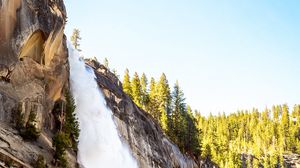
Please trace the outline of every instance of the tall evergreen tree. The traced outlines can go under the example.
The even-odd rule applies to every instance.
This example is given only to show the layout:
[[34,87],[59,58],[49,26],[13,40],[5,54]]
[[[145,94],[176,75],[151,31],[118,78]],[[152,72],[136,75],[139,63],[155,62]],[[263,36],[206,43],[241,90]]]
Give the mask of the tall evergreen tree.
[[196,156],[199,156],[200,154],[200,146],[198,138],[199,138],[199,131],[196,126],[196,120],[193,114],[191,107],[188,104],[187,108],[187,112],[185,115],[186,124],[187,124],[185,132],[185,143],[184,147],[187,152]]
[[131,97],[132,99],[132,91],[130,79],[129,70],[127,69],[126,68],[125,72],[122,85],[123,87],[124,92],[128,94],[127,95]]
[[159,113],[159,118],[161,126],[163,126],[163,128],[165,131],[169,128],[167,128],[168,124],[168,119],[167,119],[170,113],[170,109],[171,97],[170,90],[169,86],[168,81],[165,74],[163,73],[161,76],[159,81],[157,85],[157,100]]
[[287,105],[288,104],[284,104],[282,107],[282,112],[281,123],[282,141],[284,149],[285,150],[287,150],[288,146],[288,142],[289,134],[289,123],[290,125],[289,116],[289,109]]
[[[220,167],[274,167],[283,166],[283,154],[292,152],[295,153],[300,153],[300,105],[295,105],[291,114],[287,105],[279,105],[273,106],[271,110],[267,108],[261,112],[255,108],[251,110],[242,110],[227,115],[223,114],[215,115],[210,114],[208,117],[201,116],[199,112],[193,113],[191,107],[186,105],[183,92],[177,81],[171,94],[165,74],[163,74],[157,82],[152,77],[148,86],[147,76],[144,73],[140,79],[136,73],[131,81],[127,69],[127,77],[124,77],[124,81],[127,78],[124,90],[127,89],[126,93],[130,92],[135,103],[150,113],[157,122],[159,122],[163,130],[180,149],[183,153],[187,153],[196,157],[200,156],[203,158],[210,159],[217,163]],[[148,95],[148,102],[144,100]]]
[[150,113],[156,121],[159,121],[160,120],[160,116],[158,103],[157,94],[157,85],[155,79],[152,77],[150,81],[150,85],[149,98],[149,104],[148,109]]
[[148,85],[148,80],[145,74],[143,73],[141,77],[141,84],[142,96],[141,105],[142,103],[142,108],[147,111],[148,109],[147,110],[149,103],[150,99],[149,101]]
[[108,69],[109,69],[109,62],[107,58],[105,56],[103,63],[104,66]]
[[78,47],[80,47],[80,43],[79,42],[81,39],[80,34],[80,30],[75,28],[73,31],[73,33],[71,37],[71,41],[75,49],[78,49],[76,50],[80,51],[82,50]]
[[177,80],[172,93],[172,98],[173,110],[171,116],[170,129],[170,136],[173,141],[178,145],[181,150],[183,150],[184,146],[184,141],[185,135],[186,125],[185,121],[184,116],[186,112],[186,106],[185,101],[184,94],[179,85]]
[[75,106],[75,101],[71,93],[68,91],[65,96],[67,104],[66,102],[65,120],[64,131],[67,136],[70,137],[71,141],[71,145],[73,148],[73,149],[77,150],[77,147],[80,130],[79,127],[79,123],[75,113],[76,105]]
[[168,82],[168,81],[165,74],[163,73],[161,76],[159,81],[157,85],[157,90],[158,98],[159,108],[160,112],[166,112],[168,115],[170,112],[170,107],[171,99],[170,88]]
[[139,76],[137,72],[136,71],[131,82],[132,92],[132,97],[135,103],[140,107],[142,107],[142,89],[140,80]]

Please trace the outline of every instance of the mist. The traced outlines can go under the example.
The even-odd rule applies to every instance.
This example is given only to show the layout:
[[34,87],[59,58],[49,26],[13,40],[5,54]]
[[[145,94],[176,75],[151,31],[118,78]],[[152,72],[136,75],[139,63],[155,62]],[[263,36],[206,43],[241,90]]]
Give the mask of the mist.
[[80,126],[80,132],[78,148],[78,162],[81,167],[88,168],[137,168],[137,162],[132,156],[128,146],[121,141],[115,124],[112,117],[112,112],[106,105],[104,97],[95,80],[95,75],[93,69],[85,65],[84,61],[80,59],[78,52],[72,48],[71,44],[68,44],[69,52],[70,74],[70,78],[71,90],[75,100],[76,108],[76,113]]

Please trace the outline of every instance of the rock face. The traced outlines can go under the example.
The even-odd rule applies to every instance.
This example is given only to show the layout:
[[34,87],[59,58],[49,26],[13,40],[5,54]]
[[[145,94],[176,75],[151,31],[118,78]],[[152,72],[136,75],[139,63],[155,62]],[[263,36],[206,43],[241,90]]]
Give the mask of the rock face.
[[[66,41],[64,35],[64,28],[66,20],[66,11],[62,0],[0,0],[0,101],[0,159],[4,162],[12,162],[18,166],[30,167],[39,155],[43,155],[49,164],[52,159],[52,134],[55,129],[55,118],[52,113],[55,102],[64,99],[63,93],[65,88],[68,88],[68,69]],[[37,142],[27,142],[22,139],[16,130],[18,116],[22,116],[23,122],[27,122],[31,112],[36,113],[35,124],[36,129],[42,133]],[[75,162],[75,157],[70,155],[71,162]]]
[[103,91],[106,98],[107,104],[112,110],[114,114],[114,119],[120,134],[124,141],[129,145],[132,152],[138,163],[140,168],[187,168],[210,167],[217,167],[210,162],[199,161],[198,163],[180,152],[179,148],[170,141],[164,134],[162,130],[150,115],[135,105],[131,99],[123,92],[121,83],[118,78],[103,66],[94,60],[90,59],[85,62],[94,69],[97,79],[98,84]]
[[[63,33],[66,20],[66,11],[62,0],[0,0],[0,120],[0,167],[30,167],[35,166],[35,162],[40,154],[44,157],[49,167],[51,167],[53,158],[52,137],[63,122],[63,118],[57,115],[64,106],[65,101],[64,92],[69,89],[68,78],[69,80],[66,40]],[[214,167],[207,163],[201,162],[197,163],[192,159],[182,154],[179,150],[163,133],[161,129],[149,114],[137,107],[127,95],[123,92],[121,84],[114,75],[101,65],[94,61],[88,61],[88,64],[94,68],[96,73],[99,86],[103,89],[108,105],[112,110],[114,114],[114,118],[120,133],[131,149],[141,168],[183,168]],[[37,141],[26,141],[21,137],[20,132],[17,128],[21,126],[29,120],[32,112],[36,114],[34,126],[41,133]],[[67,151],[67,157],[70,167],[76,167],[76,157],[73,151]],[[19,122],[21,116],[22,122]]]
[[284,162],[284,167],[293,168],[299,168],[300,166],[300,155],[298,154],[285,154],[284,156],[283,154]]

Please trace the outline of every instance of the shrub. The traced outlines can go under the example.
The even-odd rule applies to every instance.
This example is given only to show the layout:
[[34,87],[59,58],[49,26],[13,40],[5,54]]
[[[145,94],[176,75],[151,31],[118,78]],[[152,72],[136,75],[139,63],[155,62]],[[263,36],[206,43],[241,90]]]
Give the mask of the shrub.
[[67,161],[65,157],[65,153],[66,149],[70,144],[70,142],[68,138],[66,137],[65,133],[61,132],[58,132],[53,138],[53,144],[52,144],[55,149],[54,157],[55,163],[56,166],[65,167],[67,167]]
[[19,114],[17,118],[17,129],[19,130],[20,134],[24,139],[31,140],[35,140],[39,137],[40,133],[37,129],[35,125],[36,119],[36,113],[32,111],[31,111],[29,115],[29,118],[27,122],[26,123],[25,128],[24,125],[25,121],[24,120],[24,114],[20,114],[22,113],[20,111]]
[[46,168],[49,166],[46,165],[44,157],[41,155],[39,155],[35,163],[34,162],[34,167],[37,168]]
[[25,131],[26,129],[25,134],[27,138],[28,139],[32,140],[36,140],[39,137],[40,133],[37,129],[34,123],[36,122],[36,116],[37,114],[35,112],[31,111],[29,117],[28,122],[27,120]]

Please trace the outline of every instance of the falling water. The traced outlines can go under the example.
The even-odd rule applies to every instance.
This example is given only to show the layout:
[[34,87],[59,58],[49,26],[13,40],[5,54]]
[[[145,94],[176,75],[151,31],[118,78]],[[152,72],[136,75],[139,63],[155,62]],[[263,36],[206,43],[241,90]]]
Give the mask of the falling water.
[[80,132],[78,148],[78,161],[81,167],[88,168],[137,168],[137,164],[135,160],[132,156],[127,145],[122,143],[117,131],[116,126],[112,118],[112,111],[107,106],[103,95],[99,89],[95,79],[95,75],[93,70],[85,65],[84,61],[80,59],[77,51],[72,48],[70,44],[68,44],[69,52],[70,72],[71,88],[76,104],[76,114],[77,114],[80,126]]

